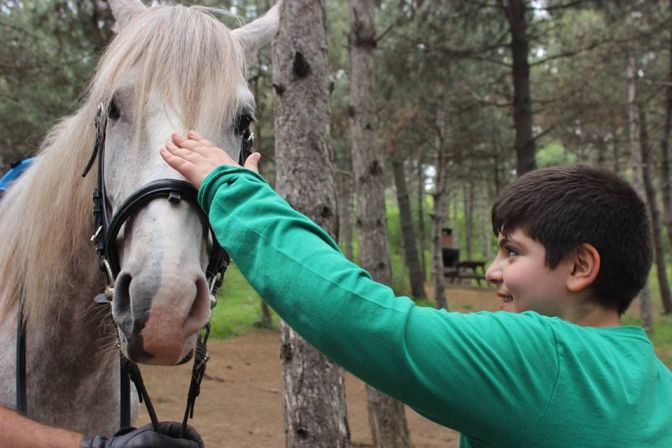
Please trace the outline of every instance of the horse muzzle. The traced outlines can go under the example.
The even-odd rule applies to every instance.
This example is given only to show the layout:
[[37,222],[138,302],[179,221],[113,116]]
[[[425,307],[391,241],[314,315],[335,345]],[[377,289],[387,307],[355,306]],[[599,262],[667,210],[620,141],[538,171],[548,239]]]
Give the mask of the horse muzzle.
[[121,271],[115,283],[112,312],[118,331],[122,352],[132,361],[149,364],[173,365],[185,362],[190,358],[195,346],[198,331],[208,322],[210,304],[207,283],[203,274],[196,275],[191,279],[183,277],[179,279],[169,281],[150,275],[133,277],[130,273]]

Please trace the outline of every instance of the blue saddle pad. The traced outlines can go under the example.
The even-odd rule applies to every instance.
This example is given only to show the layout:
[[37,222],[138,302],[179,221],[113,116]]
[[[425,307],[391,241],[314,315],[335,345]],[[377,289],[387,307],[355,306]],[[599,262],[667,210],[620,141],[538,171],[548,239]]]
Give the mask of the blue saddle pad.
[[0,192],[5,192],[14,181],[31,165],[35,158],[34,157],[25,159],[13,165],[0,179]]

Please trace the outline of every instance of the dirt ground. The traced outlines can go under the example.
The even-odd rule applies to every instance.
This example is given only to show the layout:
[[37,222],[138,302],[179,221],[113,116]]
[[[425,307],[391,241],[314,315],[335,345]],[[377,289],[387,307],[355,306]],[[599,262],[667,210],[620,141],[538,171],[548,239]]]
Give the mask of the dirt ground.
[[[202,435],[208,447],[246,448],[271,447],[284,447],[279,350],[279,333],[271,330],[258,330],[245,335],[221,341],[213,341],[208,345],[212,356],[207,369],[208,377],[203,381],[201,395],[196,403],[195,416],[192,423]],[[160,420],[182,421],[191,368],[190,364],[178,367],[163,367],[143,366],[142,371]],[[348,374],[346,378],[346,391],[348,406],[348,418],[353,446],[370,446],[371,440],[367,417],[365,388],[361,381]],[[418,448],[452,448],[458,446],[458,434],[433,423],[407,408],[407,417],[413,445]],[[447,295],[451,309],[458,310],[497,309],[498,303],[492,290],[485,289],[449,289]],[[135,425],[145,424],[149,420],[143,406]]]

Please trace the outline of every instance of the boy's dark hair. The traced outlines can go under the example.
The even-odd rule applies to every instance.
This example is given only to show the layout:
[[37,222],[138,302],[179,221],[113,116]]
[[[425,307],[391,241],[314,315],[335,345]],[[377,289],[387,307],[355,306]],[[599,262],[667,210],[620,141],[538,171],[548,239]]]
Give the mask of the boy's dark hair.
[[500,232],[506,236],[518,228],[543,245],[546,251],[546,263],[552,270],[582,243],[588,243],[595,247],[600,254],[601,264],[599,273],[591,288],[598,303],[606,308],[615,309],[621,314],[625,312],[632,301],[645,284],[652,263],[652,248],[649,219],[645,204],[631,186],[612,172],[580,165],[545,168],[526,173],[502,191],[492,207],[492,224],[495,235]]

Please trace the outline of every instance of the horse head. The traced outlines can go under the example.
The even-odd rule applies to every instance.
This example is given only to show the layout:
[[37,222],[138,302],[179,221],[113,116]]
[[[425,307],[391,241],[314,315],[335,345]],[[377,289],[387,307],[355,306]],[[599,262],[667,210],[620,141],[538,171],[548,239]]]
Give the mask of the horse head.
[[[103,151],[104,181],[108,212],[113,215],[127,198],[147,184],[158,179],[182,179],[160,159],[159,150],[173,132],[185,133],[192,128],[229,152],[234,159],[253,117],[254,99],[247,86],[245,76],[246,57],[271,40],[277,29],[277,5],[264,16],[234,31],[230,30],[203,8],[159,5],[146,7],[138,0],[110,0],[117,34],[100,61],[97,74],[92,83],[90,95],[105,104],[107,119]],[[118,272],[114,286],[112,313],[117,327],[122,350],[129,359],[139,362],[170,365],[186,361],[194,351],[197,333],[207,322],[210,311],[209,288],[205,273],[213,241],[208,232],[208,226],[194,201],[152,200],[136,210],[125,220],[115,241],[118,254]]]

